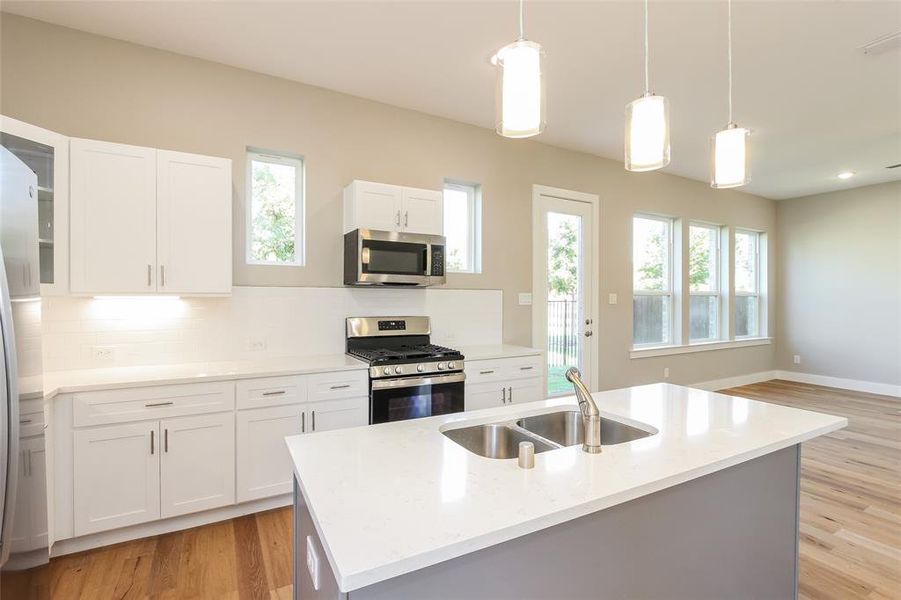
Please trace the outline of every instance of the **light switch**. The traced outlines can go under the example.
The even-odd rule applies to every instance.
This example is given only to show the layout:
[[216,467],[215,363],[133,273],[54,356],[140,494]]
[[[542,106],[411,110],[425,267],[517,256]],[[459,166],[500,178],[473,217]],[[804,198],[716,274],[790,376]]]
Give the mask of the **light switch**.
[[518,293],[518,302],[520,306],[528,306],[532,305],[532,293]]
[[616,305],[617,303],[617,294],[615,293],[610,293],[608,296],[608,303],[611,305]]

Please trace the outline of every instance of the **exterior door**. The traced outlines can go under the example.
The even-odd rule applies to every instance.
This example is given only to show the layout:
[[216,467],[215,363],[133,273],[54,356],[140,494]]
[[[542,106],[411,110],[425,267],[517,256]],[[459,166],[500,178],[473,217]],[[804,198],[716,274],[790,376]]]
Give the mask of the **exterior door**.
[[75,293],[143,293],[156,291],[156,184],[156,149],[74,138],[70,146],[71,288]]
[[232,280],[231,183],[231,161],[227,159],[160,150],[157,153],[157,269],[158,291],[166,293],[230,293]]
[[160,490],[161,517],[167,518],[235,503],[235,413],[215,414],[167,419],[160,422],[161,441]]
[[539,186],[535,186],[533,198],[533,346],[545,349],[547,370],[547,396],[571,395],[574,387],[563,376],[568,367],[576,367],[581,371],[583,380],[590,390],[597,389],[595,357],[597,353],[594,338],[596,311],[596,294],[595,277],[597,244],[595,223],[598,212],[598,196]]
[[238,411],[236,424],[237,430],[237,501],[242,502],[291,492],[293,469],[285,441],[285,437],[302,433],[305,419],[303,412],[304,405],[294,405]]
[[403,194],[404,198],[404,207],[402,217],[402,229],[407,232],[413,233],[439,235],[444,235],[443,220],[443,191],[404,188]]
[[160,465],[159,424],[155,421],[140,424],[98,427],[74,432],[74,507],[75,511],[74,530],[77,536],[136,524],[158,519],[160,515]]

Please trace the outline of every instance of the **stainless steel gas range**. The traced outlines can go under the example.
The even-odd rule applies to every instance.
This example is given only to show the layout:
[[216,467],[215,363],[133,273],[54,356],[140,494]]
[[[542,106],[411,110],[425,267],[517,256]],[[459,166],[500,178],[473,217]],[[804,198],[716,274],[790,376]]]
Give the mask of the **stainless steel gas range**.
[[346,353],[369,364],[370,394],[369,423],[375,424],[464,411],[464,357],[458,350],[430,344],[430,318],[421,316],[402,317],[353,317],[346,320]]

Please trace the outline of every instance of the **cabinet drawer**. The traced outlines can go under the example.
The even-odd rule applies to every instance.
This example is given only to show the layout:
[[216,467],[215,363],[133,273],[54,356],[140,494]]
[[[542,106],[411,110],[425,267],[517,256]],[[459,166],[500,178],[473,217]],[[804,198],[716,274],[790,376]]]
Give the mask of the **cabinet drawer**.
[[256,408],[274,406],[281,406],[300,403],[306,401],[307,380],[301,376],[290,376],[286,377],[276,377],[242,380],[237,382],[236,386],[237,404],[237,409]]
[[478,383],[516,379],[541,377],[543,360],[540,354],[520,357],[471,361],[466,362],[465,371],[468,383]]
[[42,434],[44,428],[45,420],[43,398],[34,398],[26,400],[20,400],[19,405],[19,438]]
[[520,379],[541,377],[543,361],[541,355],[528,356],[504,359],[507,376],[512,379]]
[[235,409],[235,386],[233,382],[205,383],[76,393],[73,398],[73,419],[75,427],[89,426],[224,411]]
[[314,374],[308,376],[308,401],[316,402],[335,399],[368,396],[368,373],[364,371],[344,371],[340,372]]

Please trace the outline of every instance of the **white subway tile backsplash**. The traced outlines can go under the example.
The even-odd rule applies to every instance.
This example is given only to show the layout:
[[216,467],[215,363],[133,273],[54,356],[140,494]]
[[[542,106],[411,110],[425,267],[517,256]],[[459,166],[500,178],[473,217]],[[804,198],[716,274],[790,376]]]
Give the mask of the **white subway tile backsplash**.
[[[42,313],[44,370],[55,370],[250,359],[344,352],[344,319],[349,316],[429,315],[432,320],[432,337],[435,342],[454,346],[502,343],[502,291],[496,290],[399,289],[236,287],[229,298],[181,298],[160,297],[112,298],[54,297],[44,299]],[[96,345],[112,349],[112,357],[98,358],[93,351]]]

